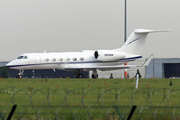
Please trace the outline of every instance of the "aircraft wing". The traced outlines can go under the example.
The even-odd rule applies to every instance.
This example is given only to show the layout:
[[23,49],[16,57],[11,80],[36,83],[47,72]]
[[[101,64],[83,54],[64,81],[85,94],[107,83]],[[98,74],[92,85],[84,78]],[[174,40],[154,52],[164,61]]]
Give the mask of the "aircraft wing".
[[66,66],[65,68],[66,70],[70,70],[83,69],[123,69],[133,67],[139,67],[136,65],[119,65],[115,66],[84,66],[78,67]]
[[68,70],[84,69],[88,70],[89,69],[96,69],[105,70],[112,69],[110,70],[117,69],[124,69],[134,67],[140,67],[147,66],[151,60],[153,56],[153,55],[152,53],[146,61],[145,59],[145,62],[141,65],[122,65],[108,66],[82,66],[84,65],[76,67],[74,66],[75,67],[71,66],[65,66],[65,69]]

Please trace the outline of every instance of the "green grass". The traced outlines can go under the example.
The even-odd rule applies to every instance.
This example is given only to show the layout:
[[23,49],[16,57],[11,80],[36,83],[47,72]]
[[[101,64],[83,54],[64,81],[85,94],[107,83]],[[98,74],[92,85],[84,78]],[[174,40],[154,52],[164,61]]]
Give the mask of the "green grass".
[[[94,119],[107,119],[107,114],[110,119],[120,119],[119,115],[114,106],[117,106],[120,111],[123,115],[127,117],[133,104],[138,106],[132,119],[140,119],[139,113],[141,113],[143,119],[153,119],[155,114],[157,119],[173,119],[173,114],[175,119],[180,119],[180,110],[179,106],[180,102],[180,88],[179,90],[180,83],[180,79],[172,79],[174,80],[166,79],[139,79],[139,89],[134,89],[136,81],[135,79],[48,79],[4,79],[0,78],[0,110],[6,118],[13,105],[17,104],[18,107],[13,118],[14,120],[19,119],[22,117],[26,119],[31,120],[39,118],[48,119],[56,119],[56,117],[63,119],[73,119],[74,117],[78,119],[89,119],[89,116]],[[169,85],[171,80],[173,82],[172,86]],[[168,108],[165,106],[172,107],[167,109]]]
[[[61,88],[73,89],[82,88],[94,88],[101,87],[116,88],[127,89],[125,88],[135,87],[135,79],[5,79],[1,78],[0,80],[0,84],[1,84],[0,88],[10,87],[14,87],[19,89],[21,88],[32,87],[37,89],[38,88],[50,88],[54,89]],[[172,88],[176,89],[179,87],[180,83],[179,79],[173,79],[173,86],[169,86],[170,80],[168,79],[140,79],[139,82],[139,88],[145,88],[148,86],[152,88]]]

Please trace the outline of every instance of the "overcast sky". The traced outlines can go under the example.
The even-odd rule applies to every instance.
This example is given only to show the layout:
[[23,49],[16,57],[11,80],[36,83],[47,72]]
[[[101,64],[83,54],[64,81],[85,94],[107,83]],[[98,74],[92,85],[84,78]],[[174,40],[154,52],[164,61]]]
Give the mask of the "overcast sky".
[[[121,47],[124,41],[124,0],[0,0],[0,61],[9,61],[16,58],[23,53],[28,53],[45,52],[43,51],[52,52],[79,51],[84,50],[113,49]],[[144,59],[153,53],[156,58],[163,58],[180,57],[180,43],[179,35],[180,33],[180,0],[127,0],[127,38],[134,29],[142,28],[149,29],[172,29],[172,32],[160,33],[155,33],[149,34],[142,54]]]

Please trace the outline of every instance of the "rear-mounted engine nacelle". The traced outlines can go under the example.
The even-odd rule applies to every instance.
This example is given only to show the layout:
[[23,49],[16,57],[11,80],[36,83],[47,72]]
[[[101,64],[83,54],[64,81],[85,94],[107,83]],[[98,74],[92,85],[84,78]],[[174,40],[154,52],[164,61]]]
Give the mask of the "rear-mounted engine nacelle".
[[94,52],[94,56],[97,60],[106,61],[112,61],[122,59],[126,57],[125,53],[112,50],[98,50]]

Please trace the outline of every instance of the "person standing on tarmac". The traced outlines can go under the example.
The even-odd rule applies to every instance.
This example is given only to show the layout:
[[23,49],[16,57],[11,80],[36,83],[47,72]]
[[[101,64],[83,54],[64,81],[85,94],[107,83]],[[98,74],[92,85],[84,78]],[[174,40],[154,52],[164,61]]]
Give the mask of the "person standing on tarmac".
[[141,73],[140,75],[139,69],[137,69],[137,73],[136,72],[135,78],[137,78],[137,74],[139,75],[139,78],[141,78]]

